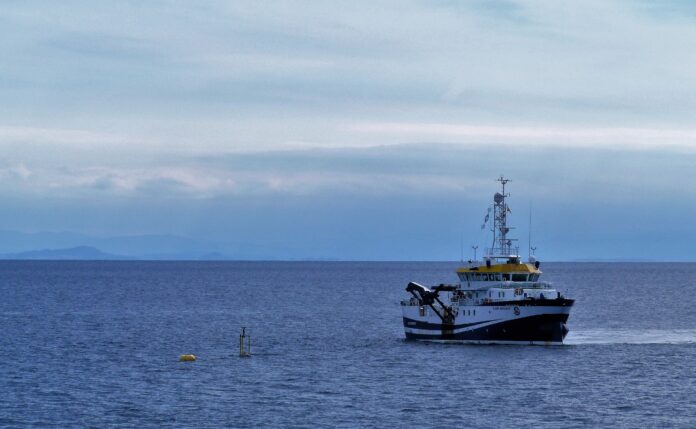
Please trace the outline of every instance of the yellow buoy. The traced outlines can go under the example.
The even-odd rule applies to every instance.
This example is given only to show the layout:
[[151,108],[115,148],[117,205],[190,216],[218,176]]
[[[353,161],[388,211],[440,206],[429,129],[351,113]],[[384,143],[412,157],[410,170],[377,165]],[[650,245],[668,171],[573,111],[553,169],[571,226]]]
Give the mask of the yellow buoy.
[[185,362],[192,361],[196,361],[197,357],[195,355],[191,354],[183,354],[185,355],[181,355],[179,361]]

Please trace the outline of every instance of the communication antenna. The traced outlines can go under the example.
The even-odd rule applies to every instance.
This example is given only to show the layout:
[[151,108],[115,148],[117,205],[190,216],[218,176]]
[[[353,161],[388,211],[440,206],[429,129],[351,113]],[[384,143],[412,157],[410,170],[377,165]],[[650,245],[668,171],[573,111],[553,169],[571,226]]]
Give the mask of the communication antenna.
[[528,259],[531,260],[532,252],[531,254],[532,245],[531,247],[532,240],[531,242],[532,232],[532,204],[530,200],[529,213],[529,218],[528,239]]
[[473,246],[470,247],[473,249],[474,253],[474,261],[476,261],[476,252],[479,246],[477,245]]

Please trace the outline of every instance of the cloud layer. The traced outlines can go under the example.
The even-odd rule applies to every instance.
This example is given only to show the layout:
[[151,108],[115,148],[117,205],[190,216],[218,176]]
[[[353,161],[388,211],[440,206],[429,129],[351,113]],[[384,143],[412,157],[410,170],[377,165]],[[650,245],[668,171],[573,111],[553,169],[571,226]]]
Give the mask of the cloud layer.
[[[638,255],[636,230],[658,242],[672,233],[669,225],[694,213],[690,184],[696,153],[696,25],[696,9],[686,2],[596,1],[573,3],[518,1],[423,2],[223,2],[7,2],[0,12],[0,194],[7,204],[0,211],[0,221],[8,227],[31,231],[72,229],[92,233],[178,233],[208,239],[221,234],[261,243],[287,257],[414,258],[435,259],[449,256],[465,223],[475,225],[499,174],[513,176],[517,196],[565,219],[540,215],[549,229],[567,229],[581,250],[557,250],[562,257],[587,256],[599,236],[624,241],[606,251]],[[569,246],[562,239],[547,236],[548,247]],[[677,200],[681,216],[671,217],[673,203]],[[684,256],[664,241],[664,250]]]
[[[465,126],[481,141],[518,141],[520,129],[527,135],[557,136],[561,145],[565,138],[589,133],[588,144],[631,143],[631,138],[647,129],[654,138],[642,137],[653,145],[683,143],[685,133],[692,146],[694,129],[689,120],[696,112],[696,60],[694,14],[687,2],[662,2],[658,5],[631,1],[599,1],[560,5],[556,2],[407,2],[318,4],[314,2],[269,3],[208,1],[202,3],[78,2],[8,3],[0,14],[4,36],[0,42],[3,61],[0,76],[2,142],[23,130],[19,138],[47,139],[46,130],[63,130],[52,138],[90,144],[90,139],[163,150],[232,151],[291,148],[300,143],[327,147],[465,139],[472,133],[460,133]],[[398,124],[401,132],[385,136],[384,124]]]

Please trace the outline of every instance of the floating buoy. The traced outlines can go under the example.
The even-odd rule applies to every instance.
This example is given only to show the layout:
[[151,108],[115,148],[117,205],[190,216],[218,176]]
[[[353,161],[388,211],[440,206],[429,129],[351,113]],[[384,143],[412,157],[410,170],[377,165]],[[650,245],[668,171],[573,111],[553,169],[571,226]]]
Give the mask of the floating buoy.
[[194,355],[192,354],[183,354],[185,355],[181,355],[179,361],[183,362],[196,361],[197,359],[198,358]]

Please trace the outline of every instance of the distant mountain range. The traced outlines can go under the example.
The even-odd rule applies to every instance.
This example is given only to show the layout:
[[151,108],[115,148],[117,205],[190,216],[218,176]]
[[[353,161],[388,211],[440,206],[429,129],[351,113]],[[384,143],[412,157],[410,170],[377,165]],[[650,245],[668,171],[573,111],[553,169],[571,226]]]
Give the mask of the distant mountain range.
[[[0,259],[43,260],[279,260],[316,260],[336,261],[342,259],[333,257],[313,258],[300,257],[295,258],[286,256],[291,252],[283,252],[283,247],[269,248],[253,243],[237,243],[208,241],[173,235],[157,235],[153,234],[125,236],[98,237],[72,232],[43,232],[29,233],[7,230],[0,230]],[[610,259],[592,258],[571,259],[569,262],[646,262],[651,260],[643,258],[614,258]]]
[[252,245],[213,242],[172,235],[143,235],[104,237],[95,237],[84,234],[69,232],[47,232],[29,233],[14,231],[0,230],[0,259],[87,260],[218,260],[264,258],[269,257]]
[[152,260],[190,259],[203,260],[221,260],[230,259],[219,253],[214,252],[201,255],[196,258],[188,258],[181,254],[174,258],[169,255],[152,255],[138,258],[131,256],[120,255],[104,252],[97,248],[89,246],[76,246],[76,247],[57,249],[46,249],[12,253],[0,254],[0,259],[19,260],[137,260],[141,259]]
[[88,246],[78,246],[76,247],[61,249],[46,249],[23,252],[4,254],[0,255],[0,259],[27,260],[119,260],[132,259],[127,257],[112,254],[104,252],[96,248]]

